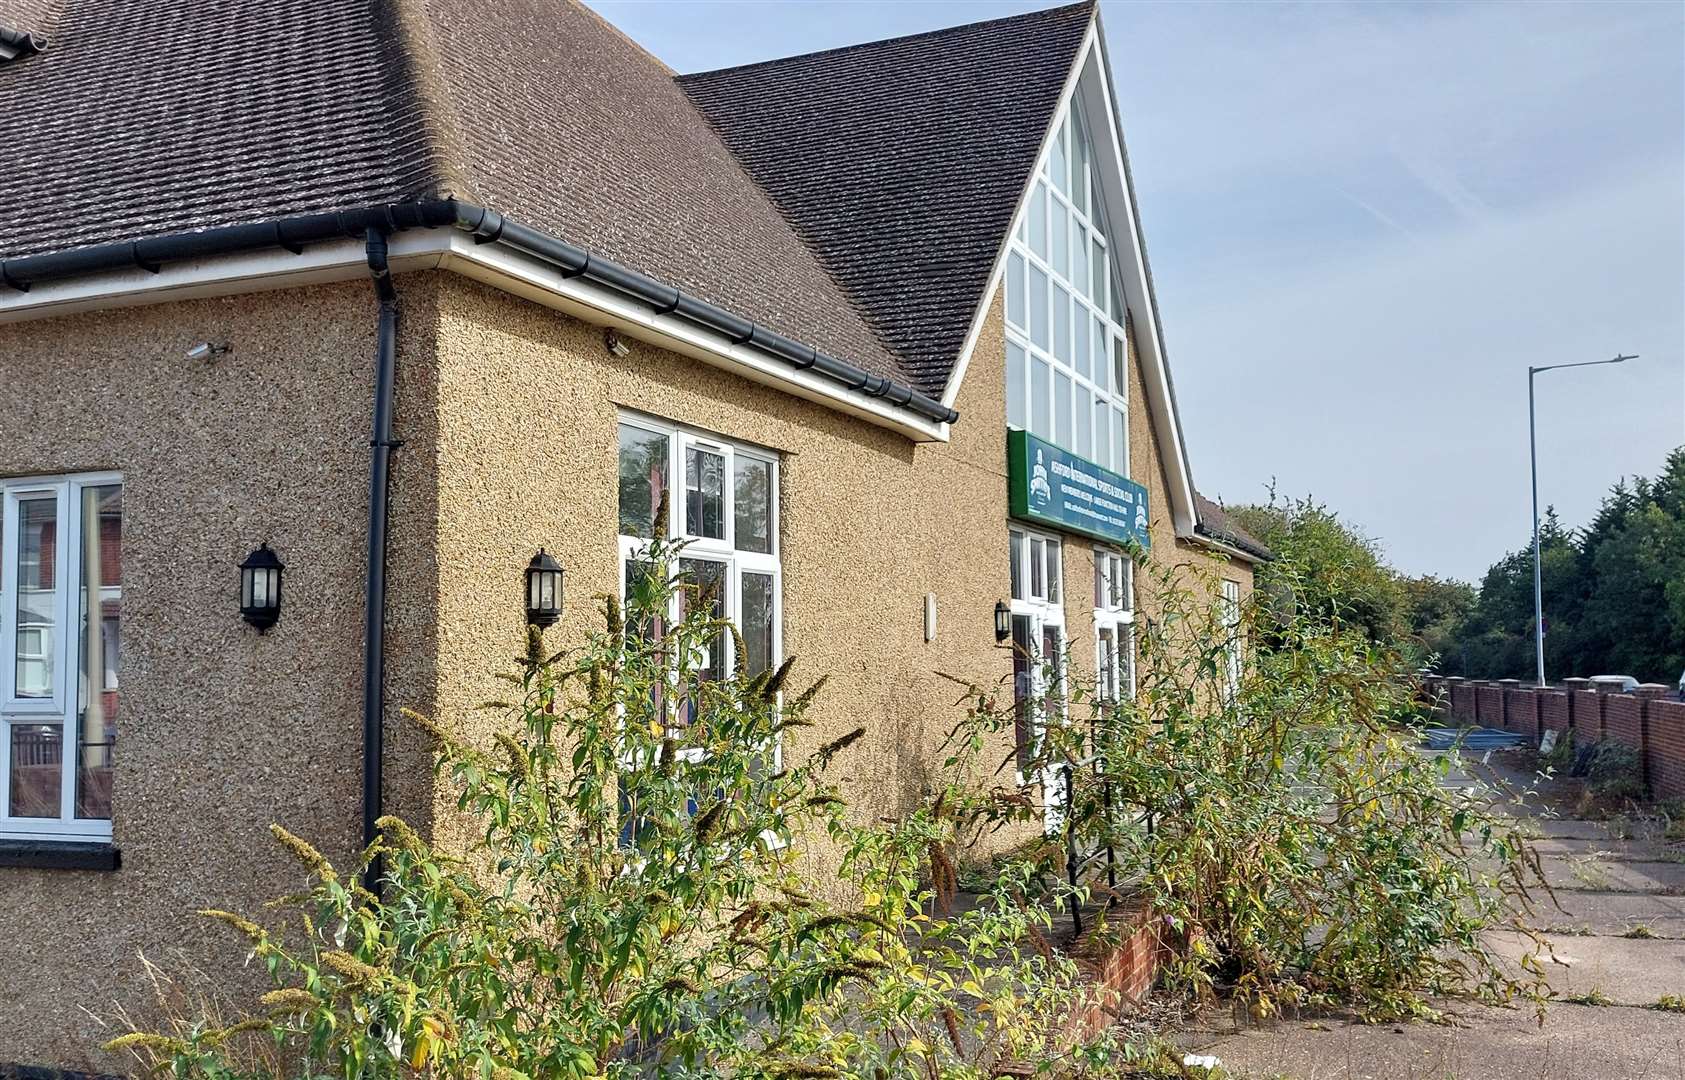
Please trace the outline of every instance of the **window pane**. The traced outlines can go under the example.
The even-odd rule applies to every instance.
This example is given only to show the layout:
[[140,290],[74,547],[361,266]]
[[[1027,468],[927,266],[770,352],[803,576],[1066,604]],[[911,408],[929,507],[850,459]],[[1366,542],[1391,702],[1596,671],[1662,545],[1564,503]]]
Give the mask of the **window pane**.
[[1093,406],[1094,434],[1094,452],[1091,460],[1098,464],[1110,468],[1111,455],[1110,450],[1110,437],[1109,408],[1105,401],[1095,398]]
[[1110,267],[1111,295],[1111,310],[1113,319],[1121,325],[1126,322],[1127,310],[1123,301],[1121,283],[1115,265],[1108,261]]
[[1072,356],[1073,366],[1078,374],[1086,378],[1090,376],[1090,339],[1091,321],[1086,309],[1081,304],[1073,304],[1073,333]]
[[1053,144],[1050,157],[1050,171],[1055,185],[1062,193],[1069,190],[1068,148],[1070,135],[1069,116],[1062,122]]
[[654,563],[638,560],[626,560],[623,571],[623,603],[625,614],[625,629],[629,639],[648,644],[658,642],[665,634],[665,620],[659,593],[660,581],[653,575]]
[[1107,336],[1106,325],[1100,317],[1095,316],[1092,321],[1092,343],[1093,377],[1098,388],[1104,393],[1111,393],[1110,366],[1108,362]]
[[1010,588],[1011,598],[1015,600],[1024,599],[1022,575],[1025,540],[1024,534],[1014,530],[1009,532]]
[[1028,297],[1030,338],[1033,344],[1045,351],[1049,346],[1048,279],[1046,273],[1038,268],[1032,266],[1029,271],[1029,293]]
[[1068,267],[1069,251],[1068,211],[1056,200],[1050,200],[1049,207],[1050,212],[1051,246],[1049,260],[1056,275],[1068,278],[1070,272]]
[[1076,390],[1076,401],[1074,409],[1074,417],[1075,425],[1072,451],[1083,458],[1093,459],[1092,410],[1092,398],[1088,391],[1079,385]]
[[59,818],[62,772],[62,724],[12,724],[11,729],[11,753],[9,814],[14,817],[39,818]]
[[1032,715],[1034,706],[1035,664],[1032,622],[1028,616],[1016,615],[1011,618],[1013,665],[1014,724],[1016,754],[1020,769],[1027,768],[1032,757],[1033,745]]
[[1030,596],[1038,599],[1045,597],[1045,549],[1044,540],[1032,537],[1029,542]]
[[1072,178],[1072,200],[1084,213],[1088,213],[1089,204],[1088,193],[1089,149],[1085,131],[1085,126],[1081,121],[1081,114],[1078,110],[1076,123],[1072,124],[1073,143],[1072,150],[1073,163]]
[[734,459],[734,504],[735,546],[737,550],[770,554],[772,548],[772,508],[773,502],[772,465],[768,462],[739,454]]
[[619,428],[619,530],[622,535],[650,538],[659,508],[666,502],[668,488],[668,436],[623,424]]
[[1044,183],[1038,181],[1032,191],[1029,204],[1028,220],[1029,246],[1032,252],[1044,259],[1048,257],[1046,220],[1048,199]]
[[79,687],[81,709],[77,733],[76,818],[108,820],[111,816],[111,778],[118,709],[118,665],[121,643],[122,566],[121,561],[122,489],[118,484],[82,490],[81,616],[82,620],[82,651]]
[[748,663],[747,676],[757,675],[774,665],[774,577],[769,574],[744,572],[741,583],[741,615],[739,629],[743,636]]
[[1110,468],[1115,472],[1122,474],[1127,473],[1124,415],[1121,409],[1115,407],[1112,411],[1112,461]]
[[1106,599],[1108,593],[1107,578],[1107,556],[1102,553],[1096,552],[1094,558],[1094,607],[1099,608],[1107,606]]
[[1071,432],[1072,383],[1070,377],[1062,371],[1056,370],[1054,374],[1054,433],[1053,440],[1056,444],[1068,448],[1072,445]]
[[[679,559],[679,573],[683,585],[678,594],[678,618],[682,620],[699,605],[713,619],[723,619],[725,614],[726,564],[710,560]],[[684,677],[693,684],[715,681],[723,677],[726,671],[727,635],[722,631],[711,636],[704,649],[694,656],[686,658]],[[679,724],[687,726],[695,720],[696,703],[694,698],[680,705]]]
[[686,535],[716,539],[724,539],[724,459],[722,455],[697,447],[688,447],[686,453]]
[[1121,335],[1112,337],[1113,355],[1113,362],[1114,394],[1120,397],[1127,398],[1127,352],[1125,338]]
[[1073,221],[1071,241],[1071,256],[1070,279],[1079,294],[1087,297],[1090,293],[1090,282],[1088,262],[1088,244],[1085,231]]
[[1006,378],[1007,418],[1009,425],[1021,428],[1026,427],[1027,417],[1026,356],[1022,347],[1009,341],[1007,345],[1007,369]]
[[50,698],[55,680],[58,633],[55,597],[57,550],[57,501],[54,495],[19,499],[19,534],[17,578],[18,594],[16,609],[17,642],[15,662],[16,696],[20,698]]
[[1030,391],[1031,419],[1030,431],[1039,437],[1049,440],[1052,436],[1050,370],[1048,363],[1038,357],[1033,359]]
[[1091,279],[1089,294],[1099,308],[1103,310],[1107,307],[1106,266],[1105,252],[1098,237],[1091,239],[1090,269]]
[[1047,600],[1051,603],[1058,603],[1061,599],[1062,564],[1062,545],[1057,541],[1048,541],[1047,546]]
[[1053,353],[1056,359],[1069,366],[1071,360],[1070,298],[1067,291],[1055,283],[1052,292]]
[[1006,277],[1007,286],[1006,315],[1009,322],[1021,328],[1026,328],[1025,315],[1025,264],[1022,256],[1015,252],[1009,256]]

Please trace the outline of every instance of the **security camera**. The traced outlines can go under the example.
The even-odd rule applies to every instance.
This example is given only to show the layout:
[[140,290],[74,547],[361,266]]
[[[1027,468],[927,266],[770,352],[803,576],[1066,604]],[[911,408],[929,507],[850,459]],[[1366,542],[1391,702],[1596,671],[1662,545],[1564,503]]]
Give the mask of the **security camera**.
[[230,345],[207,342],[200,342],[189,348],[185,354],[185,358],[190,361],[209,361],[220,355],[228,353],[232,349]]
[[630,345],[621,336],[616,329],[612,328],[605,329],[604,340],[605,348],[614,358],[625,358],[631,351]]

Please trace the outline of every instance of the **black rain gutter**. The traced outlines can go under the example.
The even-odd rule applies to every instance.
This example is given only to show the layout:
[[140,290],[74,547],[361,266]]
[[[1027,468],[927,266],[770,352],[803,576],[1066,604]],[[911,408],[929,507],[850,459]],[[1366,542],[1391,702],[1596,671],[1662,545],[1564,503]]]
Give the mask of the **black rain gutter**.
[[[363,700],[363,842],[366,850],[375,843],[383,807],[384,647],[387,537],[391,451],[400,444],[393,438],[397,321],[397,297],[388,263],[388,240],[380,228],[371,224],[366,231],[366,256],[379,306],[371,445],[365,612],[365,646]],[[377,854],[365,868],[364,885],[371,893],[380,894],[383,875],[382,859]]]
[[646,304],[656,313],[678,316],[777,358],[799,370],[810,370],[829,381],[935,422],[952,423],[959,412],[910,387],[866,371],[597,254],[521,224],[492,210],[451,199],[401,203],[306,215],[12,259],[0,259],[0,285],[24,292],[39,282],[136,267],[155,273],[168,263],[274,248],[301,253],[306,245],[345,238],[362,238],[371,227],[384,235],[409,229],[454,227],[472,235],[476,243],[499,243],[555,266],[563,280],[580,276]]

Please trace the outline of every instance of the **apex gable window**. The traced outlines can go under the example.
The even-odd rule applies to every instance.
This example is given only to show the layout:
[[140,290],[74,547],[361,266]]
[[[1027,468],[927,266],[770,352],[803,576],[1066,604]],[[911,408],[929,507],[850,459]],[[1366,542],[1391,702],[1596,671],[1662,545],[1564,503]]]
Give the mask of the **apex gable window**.
[[1006,271],[1008,422],[1122,475],[1128,475],[1126,311],[1105,217],[1087,122],[1075,99],[1059,118],[1054,137],[1009,244]]
[[[619,427],[619,543],[623,599],[637,588],[648,568],[643,555],[665,508],[669,539],[687,541],[674,570],[698,587],[695,602],[711,604],[715,613],[733,621],[742,633],[751,676],[777,665],[781,659],[781,573],[778,542],[778,461],[774,454],[687,428],[639,416],[623,415]],[[723,678],[737,661],[723,634],[689,672],[691,678]],[[692,594],[679,595],[666,619],[681,619]],[[635,626],[633,631],[660,637],[661,618],[653,626]]]
[[70,476],[0,480],[0,779],[0,838],[87,840],[110,838],[112,807],[111,775],[118,714],[122,592],[122,483],[117,474],[83,474]]

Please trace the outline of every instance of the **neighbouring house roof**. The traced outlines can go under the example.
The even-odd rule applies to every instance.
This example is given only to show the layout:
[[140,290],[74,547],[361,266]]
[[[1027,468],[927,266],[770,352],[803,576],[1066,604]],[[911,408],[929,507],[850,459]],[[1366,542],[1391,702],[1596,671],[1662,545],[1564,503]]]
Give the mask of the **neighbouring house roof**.
[[1221,543],[1257,560],[1270,560],[1273,556],[1271,550],[1235,522],[1221,505],[1196,492],[1195,497],[1198,514],[1196,533],[1208,539]]
[[680,77],[679,84],[757,183],[767,192],[884,339],[917,387],[938,396],[947,382],[1035,164],[1093,16],[1093,3],[1083,3],[917,35]]

